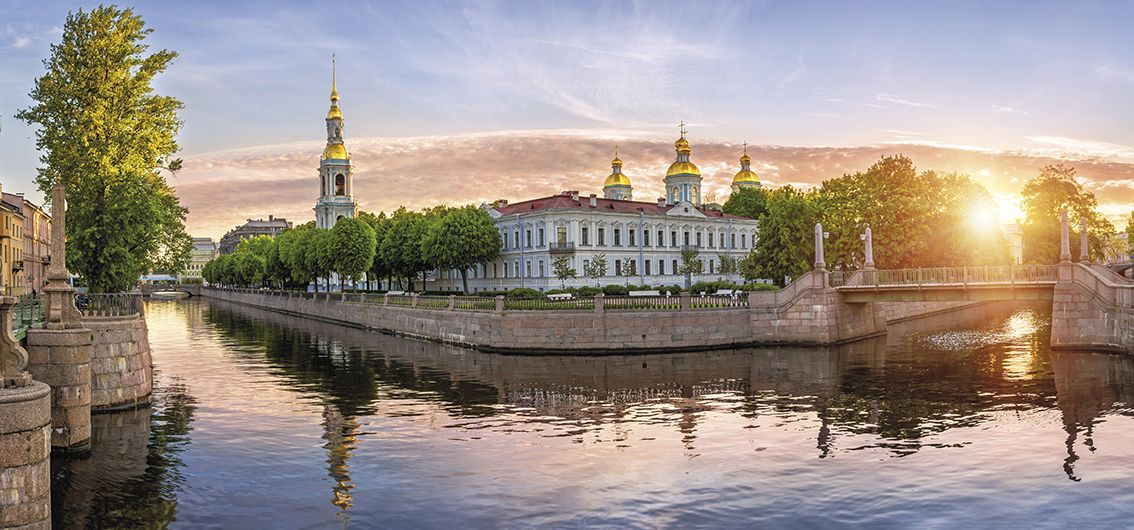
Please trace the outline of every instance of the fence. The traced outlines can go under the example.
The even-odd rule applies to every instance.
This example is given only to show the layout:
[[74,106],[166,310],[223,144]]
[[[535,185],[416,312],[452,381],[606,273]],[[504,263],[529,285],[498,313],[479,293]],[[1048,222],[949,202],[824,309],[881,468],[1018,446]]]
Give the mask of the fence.
[[974,284],[1004,284],[1054,282],[1058,280],[1058,265],[1029,265],[1027,266],[1000,266],[878,270],[838,271],[830,273],[830,286],[835,287],[925,286],[961,285]]
[[612,296],[603,298],[603,302],[604,310],[615,311],[676,311],[681,309],[681,296],[642,296],[630,297]]
[[138,293],[102,293],[98,294],[84,294],[76,297],[76,306],[84,317],[111,317],[137,315],[142,314],[142,295]]
[[27,330],[33,326],[44,322],[46,317],[46,309],[43,299],[38,297],[22,296],[16,305],[12,310],[12,333],[16,340],[21,340],[26,336]]

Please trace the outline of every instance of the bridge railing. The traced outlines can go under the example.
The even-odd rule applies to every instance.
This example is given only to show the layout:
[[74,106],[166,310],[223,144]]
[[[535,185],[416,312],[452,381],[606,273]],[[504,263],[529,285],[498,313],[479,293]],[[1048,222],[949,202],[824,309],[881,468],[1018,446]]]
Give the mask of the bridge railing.
[[943,268],[862,270],[856,271],[837,271],[830,273],[829,282],[832,287],[929,286],[983,284],[1002,284],[1055,282],[1058,278],[1058,265],[1025,265],[1020,266],[947,267]]
[[76,299],[76,306],[84,317],[104,317],[137,315],[142,313],[142,295],[138,293],[100,293],[79,295]]

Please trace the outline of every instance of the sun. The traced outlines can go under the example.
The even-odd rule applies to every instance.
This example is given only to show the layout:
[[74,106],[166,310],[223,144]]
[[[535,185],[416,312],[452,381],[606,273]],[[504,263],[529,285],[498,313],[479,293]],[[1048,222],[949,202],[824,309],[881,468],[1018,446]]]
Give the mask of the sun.
[[1025,213],[1022,206],[1022,197],[1017,194],[994,194],[994,199],[999,210],[999,222],[1002,224],[1012,224],[1022,222],[1025,217]]

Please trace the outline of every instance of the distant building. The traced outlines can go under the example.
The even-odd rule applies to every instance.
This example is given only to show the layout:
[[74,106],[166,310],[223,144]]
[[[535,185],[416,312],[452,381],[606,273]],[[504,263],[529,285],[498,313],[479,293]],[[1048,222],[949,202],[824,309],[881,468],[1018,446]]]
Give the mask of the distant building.
[[232,254],[241,240],[262,235],[275,237],[285,230],[291,228],[292,224],[284,219],[269,215],[268,219],[249,219],[245,224],[238,226],[231,230],[222,237],[219,244],[219,255]]
[[1009,223],[1002,226],[1008,244],[1009,254],[1013,264],[1023,264],[1023,229],[1021,223]]
[[22,266],[22,287],[25,292],[40,291],[46,282],[46,269],[50,253],[50,242],[51,218],[45,209],[28,200],[21,194],[2,193],[3,201],[11,205],[19,207],[23,217]]
[[1113,235],[1108,240],[1104,250],[1104,261],[1108,264],[1131,262],[1133,254],[1129,240],[1129,234],[1124,231]]
[[178,276],[178,281],[183,282],[197,282],[202,280],[202,269],[206,263],[218,256],[218,247],[211,237],[194,237],[192,241],[192,247],[190,261],[186,269]]
[[17,296],[25,293],[25,287],[23,277],[24,265],[23,258],[24,236],[23,238],[24,218],[21,206],[8,201],[9,194],[3,194],[0,189],[0,245],[0,294],[7,296]]

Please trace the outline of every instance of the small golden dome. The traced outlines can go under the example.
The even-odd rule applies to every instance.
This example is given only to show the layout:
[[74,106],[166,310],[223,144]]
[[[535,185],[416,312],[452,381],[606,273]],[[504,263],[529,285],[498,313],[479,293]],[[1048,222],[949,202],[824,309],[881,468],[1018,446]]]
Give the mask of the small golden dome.
[[611,163],[612,167],[615,166],[621,167],[623,164],[622,160],[621,160],[617,157],[613,159]]
[[758,175],[754,172],[750,170],[746,169],[740,171],[734,176],[733,183],[759,183],[760,181]]
[[330,109],[327,114],[327,118],[325,119],[330,119],[335,118],[342,119],[343,117],[340,109],[337,105],[333,105]]
[[746,164],[751,162],[751,158],[745,153],[740,159],[741,164]]
[[349,155],[345,146],[346,145],[333,143],[327,145],[322,155],[322,160],[331,159],[349,160]]
[[691,153],[690,143],[683,137],[675,142],[675,147],[678,153],[685,154]]
[[697,166],[691,162],[676,161],[669,168],[666,175],[667,177],[671,176],[687,174],[692,175],[699,175],[701,174]]

